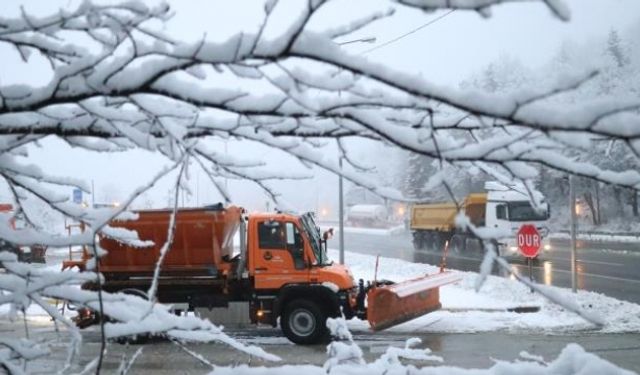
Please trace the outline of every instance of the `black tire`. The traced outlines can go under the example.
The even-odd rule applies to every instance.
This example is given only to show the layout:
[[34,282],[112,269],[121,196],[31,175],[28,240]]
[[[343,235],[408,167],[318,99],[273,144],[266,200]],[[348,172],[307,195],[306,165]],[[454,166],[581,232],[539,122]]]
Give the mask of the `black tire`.
[[479,238],[471,237],[473,238],[468,238],[466,242],[466,248],[467,252],[474,255],[474,257],[477,257],[481,259],[484,257],[484,252],[485,252],[481,242]]
[[330,335],[326,325],[327,314],[314,302],[304,299],[297,299],[286,304],[281,321],[281,328],[286,337],[291,341],[300,345],[309,345],[329,342]]
[[435,232],[432,236],[432,248],[435,252],[440,253],[443,251],[444,247],[444,242],[443,237],[439,232]]
[[415,250],[422,250],[424,249],[423,234],[420,232],[414,232],[413,235],[413,245]]
[[433,249],[433,234],[430,232],[425,232],[424,234],[423,232],[423,237],[422,242],[423,240],[423,244],[422,248],[427,251],[432,251]]
[[449,248],[452,253],[461,254],[465,251],[465,237],[460,235],[455,234],[457,235],[453,235],[450,241]]

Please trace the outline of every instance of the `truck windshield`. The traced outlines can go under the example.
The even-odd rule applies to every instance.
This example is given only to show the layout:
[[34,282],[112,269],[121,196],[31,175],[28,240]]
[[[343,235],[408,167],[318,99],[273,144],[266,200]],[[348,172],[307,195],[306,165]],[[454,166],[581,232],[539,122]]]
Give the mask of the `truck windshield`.
[[542,221],[548,219],[549,214],[547,209],[540,211],[535,210],[531,205],[529,201],[520,201],[516,202],[508,202],[508,216],[510,221]]
[[327,256],[322,245],[321,240],[320,229],[316,224],[312,213],[304,213],[300,218],[305,231],[309,238],[311,246],[319,266],[320,265],[328,265],[330,264]]

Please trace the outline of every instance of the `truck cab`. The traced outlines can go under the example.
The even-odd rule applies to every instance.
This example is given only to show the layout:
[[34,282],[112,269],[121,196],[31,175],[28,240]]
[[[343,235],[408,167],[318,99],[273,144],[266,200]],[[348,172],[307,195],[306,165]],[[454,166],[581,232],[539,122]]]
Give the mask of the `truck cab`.
[[313,284],[320,282],[332,283],[340,290],[348,290],[354,287],[354,281],[349,270],[330,261],[327,255],[323,237],[320,232],[311,213],[298,216],[285,214],[259,214],[249,216],[248,224],[249,262],[248,266],[249,272],[255,279],[254,287],[258,290],[272,290],[279,289],[288,284],[295,283]]
[[303,344],[315,342],[328,334],[324,325],[325,318],[339,316],[341,312],[350,318],[356,314],[355,302],[357,289],[352,275],[348,268],[330,261],[327,255],[323,238],[311,212],[302,215],[280,214],[256,214],[248,216],[248,245],[247,254],[249,275],[253,281],[254,295],[250,315],[255,323],[267,323],[275,326],[279,316],[281,326],[286,336],[294,342]]
[[[515,238],[520,227],[524,224],[530,224],[535,226],[540,233],[543,239],[543,249],[547,251],[550,247],[548,238],[549,232],[547,224],[550,214],[549,206],[541,195],[534,197],[541,202],[541,207],[537,208],[533,207],[526,192],[516,189],[508,188],[503,185],[492,183],[488,183],[484,186],[487,191],[486,218],[486,227],[500,229],[505,233],[509,233],[509,235],[499,239],[500,253],[507,256],[516,254],[518,250]],[[535,191],[534,194],[540,194]]]

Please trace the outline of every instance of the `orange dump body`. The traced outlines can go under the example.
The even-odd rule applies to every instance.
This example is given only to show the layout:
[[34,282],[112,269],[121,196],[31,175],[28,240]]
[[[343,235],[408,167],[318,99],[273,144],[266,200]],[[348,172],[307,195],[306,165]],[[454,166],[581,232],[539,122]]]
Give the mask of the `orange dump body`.
[[[183,275],[209,275],[231,267],[223,258],[233,255],[233,238],[239,227],[242,209],[234,206],[219,210],[203,208],[179,210],[176,216],[176,228],[174,238],[169,251],[164,260],[162,267],[162,275],[178,274]],[[138,220],[124,221],[111,221],[110,226],[135,230],[141,240],[153,241],[154,245],[147,247],[136,247],[105,237],[100,238],[100,246],[109,253],[100,260],[100,271],[106,274],[152,274],[159,257],[160,251],[167,239],[171,210],[147,210],[135,212],[139,215]]]
[[367,318],[373,331],[379,331],[397,325],[441,308],[439,293],[440,286],[456,282],[461,279],[461,275],[450,272],[442,272],[436,274],[401,282],[396,284],[373,288],[367,294],[368,305]]

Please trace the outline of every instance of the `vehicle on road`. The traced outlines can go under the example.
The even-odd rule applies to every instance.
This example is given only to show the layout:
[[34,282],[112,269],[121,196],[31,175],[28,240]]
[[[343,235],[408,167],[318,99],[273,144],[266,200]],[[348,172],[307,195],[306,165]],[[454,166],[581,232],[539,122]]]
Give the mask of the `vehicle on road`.
[[[202,208],[178,210],[175,219],[175,235],[164,260],[158,281],[157,300],[172,305],[176,311],[192,311],[198,308],[228,307],[230,303],[244,303],[253,323],[279,324],[286,337],[297,344],[314,344],[330,338],[325,319],[343,314],[346,318],[357,317],[368,320],[374,330],[384,329],[440,308],[439,286],[460,280],[456,273],[444,272],[396,284],[374,280],[367,285],[360,279],[357,285],[348,267],[331,262],[327,257],[326,243],[331,231],[321,234],[312,213],[299,215],[281,212],[246,214],[241,207],[216,205]],[[151,286],[155,266],[158,261],[161,249],[167,240],[171,210],[146,210],[137,212],[137,220],[111,222],[110,226],[137,231],[140,240],[153,242],[152,246],[140,247],[140,243],[130,244],[106,237],[100,238],[100,246],[109,253],[100,259],[100,270],[104,276],[103,289],[110,292],[133,292],[143,296]],[[98,314],[84,310],[79,313],[77,323],[83,326],[95,321]],[[85,250],[82,261],[65,261],[63,266],[85,268],[90,256]],[[95,290],[98,286],[94,283],[87,283],[82,288]],[[239,248],[235,252],[234,239],[239,234]]]
[[414,248],[418,250],[442,250],[447,241],[451,252],[462,254],[482,254],[483,250],[477,237],[469,230],[463,230],[457,227],[455,221],[459,210],[466,214],[474,226],[498,229],[500,233],[510,233],[498,239],[498,250],[501,255],[515,255],[518,250],[516,242],[516,233],[523,224],[530,224],[535,226],[542,235],[542,247],[546,250],[550,249],[548,234],[547,221],[550,215],[549,206],[540,196],[535,198],[540,200],[542,207],[538,209],[534,208],[530,202],[529,195],[522,186],[508,186],[495,182],[486,182],[485,187],[486,192],[469,194],[462,202],[459,209],[454,202],[416,204],[411,207],[410,220],[410,228],[412,232]]
[[346,220],[346,224],[350,226],[361,227],[372,227],[374,228],[385,227],[389,225],[388,210],[384,205],[372,204],[358,204],[351,206],[347,209]]

